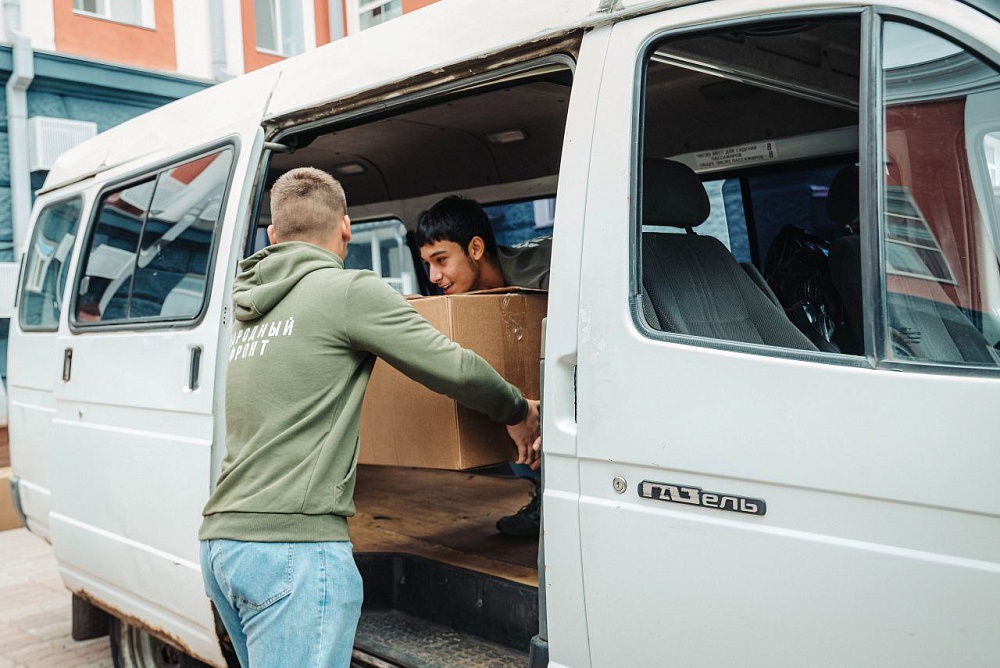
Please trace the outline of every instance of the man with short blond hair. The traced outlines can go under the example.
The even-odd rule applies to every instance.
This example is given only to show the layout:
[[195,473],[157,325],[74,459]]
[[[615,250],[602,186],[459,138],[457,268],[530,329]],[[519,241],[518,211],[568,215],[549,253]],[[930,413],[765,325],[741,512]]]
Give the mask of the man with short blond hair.
[[271,224],[282,239],[296,239],[314,242],[337,232],[336,226],[329,223],[342,219],[346,214],[346,196],[342,186],[333,176],[319,169],[308,167],[290,171],[277,180],[270,190]]
[[522,462],[537,461],[538,401],[528,401],[481,358],[444,337],[372,271],[345,270],[343,263],[351,233],[341,186],[321,170],[298,168],[277,179],[271,191],[272,221],[266,232],[272,245],[241,262],[234,284],[235,325],[228,355],[226,386],[226,452],[217,486],[205,507],[201,531],[201,562],[207,593],[215,603],[243,666],[349,666],[362,599],[362,586],[349,541],[347,518],[355,513],[353,504],[361,404],[376,356],[423,384],[507,425]]

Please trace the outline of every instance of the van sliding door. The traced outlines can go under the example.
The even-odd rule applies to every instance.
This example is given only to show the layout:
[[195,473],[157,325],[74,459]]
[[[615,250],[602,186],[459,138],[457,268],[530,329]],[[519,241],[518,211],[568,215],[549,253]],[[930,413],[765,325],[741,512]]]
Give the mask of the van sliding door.
[[57,333],[66,311],[65,306],[73,250],[84,210],[84,188],[73,188],[40,198],[36,205],[37,215],[23,264],[17,317],[12,318],[8,355],[18,363],[10,365],[8,377],[9,429],[15,436],[11,441],[13,472],[17,477],[19,498],[30,530],[44,537],[49,537],[49,514],[51,503],[51,466],[52,418],[55,411],[54,387],[62,370]]
[[107,181],[97,195],[92,217],[84,232],[69,303],[68,330],[58,338],[63,373],[56,389],[53,456],[52,540],[67,586],[114,613],[129,631],[123,643],[150,644],[143,628],[155,629],[189,654],[221,664],[211,608],[204,594],[199,565],[197,531],[212,482],[213,445],[216,441],[217,353],[230,308],[229,292],[246,208],[245,184],[260,159],[264,138],[257,119],[245,132],[161,162],[133,169]]
[[[920,18],[891,0],[874,9],[837,11],[775,0],[772,14],[749,20],[746,3],[707,3],[622,22],[613,28],[596,120],[589,196],[583,258],[577,391],[580,538],[591,665],[991,665],[997,662],[1000,538],[996,409],[1000,402],[997,166],[1000,155],[1000,69],[996,53],[981,46],[1000,44],[1000,25],[968,5],[948,0],[924,4]],[[553,636],[550,655],[558,663],[561,649]]]

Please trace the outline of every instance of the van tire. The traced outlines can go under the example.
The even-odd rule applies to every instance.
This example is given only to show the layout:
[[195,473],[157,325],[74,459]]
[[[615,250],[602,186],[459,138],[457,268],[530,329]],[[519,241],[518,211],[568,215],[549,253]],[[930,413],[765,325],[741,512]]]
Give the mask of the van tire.
[[118,668],[208,668],[207,664],[198,661],[158,638],[144,629],[117,618],[112,617],[110,621],[110,642],[113,665]]

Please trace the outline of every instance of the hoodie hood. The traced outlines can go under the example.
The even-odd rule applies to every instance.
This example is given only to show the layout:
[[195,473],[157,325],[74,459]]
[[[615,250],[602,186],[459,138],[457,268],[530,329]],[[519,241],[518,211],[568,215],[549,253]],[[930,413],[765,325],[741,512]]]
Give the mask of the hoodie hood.
[[343,260],[333,253],[310,243],[298,241],[292,241],[269,246],[240,262],[240,272],[235,279],[233,293],[236,319],[243,322],[253,321],[267,314],[307,275],[317,270],[334,268],[343,269]]

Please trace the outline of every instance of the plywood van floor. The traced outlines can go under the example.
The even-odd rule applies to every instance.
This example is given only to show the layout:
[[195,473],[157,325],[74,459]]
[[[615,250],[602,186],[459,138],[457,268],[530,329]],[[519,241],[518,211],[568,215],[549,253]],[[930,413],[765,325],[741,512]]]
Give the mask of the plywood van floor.
[[513,513],[529,501],[532,487],[528,481],[469,474],[465,472],[393,467],[359,466],[355,494],[356,516],[350,520],[350,530],[355,552],[396,552],[412,554],[485,573],[528,585],[537,586],[537,540],[506,537],[497,532],[495,524],[499,517]]

